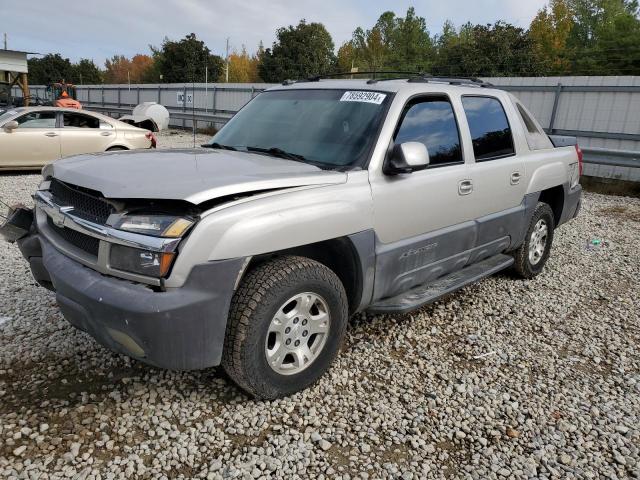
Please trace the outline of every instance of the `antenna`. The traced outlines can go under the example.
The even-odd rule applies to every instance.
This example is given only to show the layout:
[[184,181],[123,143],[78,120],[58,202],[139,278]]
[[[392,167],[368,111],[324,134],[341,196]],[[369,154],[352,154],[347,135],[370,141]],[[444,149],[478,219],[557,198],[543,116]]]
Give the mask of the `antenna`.
[[226,83],[230,82],[229,81],[229,42],[230,38],[228,37],[227,36],[226,43],[226,69],[225,67],[226,72],[225,75],[226,79]]
[[[192,85],[192,124],[193,144],[193,148],[197,147],[196,146],[196,131],[195,108],[195,51],[194,53],[194,57],[191,63]],[[188,99],[184,98],[185,102]]]
[[7,34],[5,31],[4,36],[4,49],[6,50],[8,49]]

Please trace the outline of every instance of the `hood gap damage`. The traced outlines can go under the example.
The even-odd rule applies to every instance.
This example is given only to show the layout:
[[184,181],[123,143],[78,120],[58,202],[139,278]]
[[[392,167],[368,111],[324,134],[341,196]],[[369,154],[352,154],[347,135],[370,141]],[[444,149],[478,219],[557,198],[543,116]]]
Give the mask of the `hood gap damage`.
[[291,189],[292,187],[264,189],[232,194],[215,198],[196,204],[184,200],[133,198],[126,199],[118,198],[109,198],[105,196],[99,191],[68,183],[52,178],[48,178],[53,184],[68,190],[77,192],[81,194],[101,200],[112,207],[115,213],[133,213],[137,212],[152,213],[185,214],[197,216],[206,211],[215,208],[224,204],[259,195],[276,191],[282,191]]

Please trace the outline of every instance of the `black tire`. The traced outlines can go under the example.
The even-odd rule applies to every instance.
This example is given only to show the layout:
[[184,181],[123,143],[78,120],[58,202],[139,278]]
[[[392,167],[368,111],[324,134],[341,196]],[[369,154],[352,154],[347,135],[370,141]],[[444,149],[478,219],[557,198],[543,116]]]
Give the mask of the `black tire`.
[[[325,266],[308,258],[293,256],[284,256],[276,258],[258,266],[247,274],[236,291],[232,300],[226,331],[222,365],[228,375],[235,383],[252,396],[262,399],[273,399],[289,395],[306,388],[318,380],[327,370],[339,351],[344,338],[348,321],[348,301],[343,285],[335,273]],[[287,300],[303,292],[310,292],[321,296],[326,302],[330,317],[330,322],[324,345],[311,363],[298,373],[287,375],[279,373],[269,365],[265,348],[269,327],[274,316]]]
[[119,146],[113,146],[115,147],[111,147],[106,150],[107,152],[114,151],[122,151],[129,150],[125,147]]
[[[538,202],[528,227],[524,242],[513,254],[515,259],[514,268],[515,272],[520,276],[527,279],[531,279],[541,273],[549,257],[553,240],[555,225],[554,215],[552,210],[548,204],[542,202]],[[541,220],[545,222],[547,227],[547,235],[546,242],[543,253],[535,263],[531,262],[529,251],[535,229],[537,224]]]

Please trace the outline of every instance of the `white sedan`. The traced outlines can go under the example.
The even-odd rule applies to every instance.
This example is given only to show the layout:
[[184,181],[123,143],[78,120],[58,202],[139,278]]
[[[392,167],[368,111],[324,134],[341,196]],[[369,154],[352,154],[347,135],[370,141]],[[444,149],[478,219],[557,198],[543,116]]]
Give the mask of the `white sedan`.
[[22,107],[7,110],[0,114],[0,169],[39,169],[44,165],[60,158],[78,154],[101,152],[115,150],[123,150],[156,148],[156,136],[151,132],[94,112],[52,107]]

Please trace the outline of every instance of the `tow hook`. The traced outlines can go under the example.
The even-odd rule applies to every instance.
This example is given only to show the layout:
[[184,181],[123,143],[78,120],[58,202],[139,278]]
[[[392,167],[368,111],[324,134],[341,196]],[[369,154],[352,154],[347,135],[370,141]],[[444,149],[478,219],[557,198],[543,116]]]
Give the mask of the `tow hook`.
[[34,221],[33,210],[20,205],[10,206],[0,200],[0,234],[9,242],[14,242],[26,236],[29,232]]

